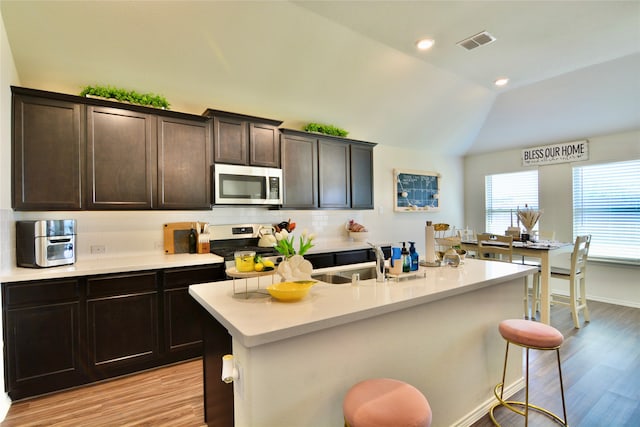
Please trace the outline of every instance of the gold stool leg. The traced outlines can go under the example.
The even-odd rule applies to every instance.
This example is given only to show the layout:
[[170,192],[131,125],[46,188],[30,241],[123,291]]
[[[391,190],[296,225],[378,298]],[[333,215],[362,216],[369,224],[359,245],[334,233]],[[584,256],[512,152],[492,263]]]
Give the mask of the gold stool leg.
[[[489,413],[491,420],[495,426],[501,427],[494,415],[494,411],[498,406],[502,406],[516,413],[525,417],[525,427],[528,427],[528,417],[530,409],[542,413],[561,425],[568,426],[567,422],[566,407],[560,360],[559,348],[556,348],[557,359],[564,419],[561,419],[559,416],[548,410],[539,406],[529,403],[529,353],[530,347],[523,347],[526,349],[525,394],[525,402],[505,400],[503,396],[504,382],[506,377],[506,373],[509,345],[509,341],[507,341],[503,371],[502,382],[496,385],[494,389],[494,395],[498,402],[491,407]],[[516,406],[522,407],[523,410],[518,409]]]

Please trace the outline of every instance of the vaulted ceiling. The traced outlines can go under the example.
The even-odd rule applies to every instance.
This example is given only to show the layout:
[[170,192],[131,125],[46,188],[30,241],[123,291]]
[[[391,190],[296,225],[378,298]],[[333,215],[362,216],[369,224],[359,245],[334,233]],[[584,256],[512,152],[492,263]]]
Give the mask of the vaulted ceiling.
[[[352,138],[399,146],[408,146],[460,155],[580,139],[605,134],[640,129],[640,1],[258,1],[30,1],[0,0],[0,10],[22,86],[78,94],[85,85],[100,84],[163,94],[176,110],[200,114],[208,107],[283,120],[286,127],[298,128],[310,121],[330,123],[348,129]],[[485,30],[497,40],[471,50],[464,49],[455,43]],[[428,52],[417,52],[414,42],[423,36],[435,39],[435,46]],[[492,81],[505,75],[511,81],[506,87],[496,88]]]

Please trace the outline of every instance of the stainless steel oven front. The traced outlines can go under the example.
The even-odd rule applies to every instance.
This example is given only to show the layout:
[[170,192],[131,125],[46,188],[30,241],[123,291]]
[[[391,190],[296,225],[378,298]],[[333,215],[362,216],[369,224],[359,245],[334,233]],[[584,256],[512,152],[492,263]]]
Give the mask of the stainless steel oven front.
[[222,164],[214,164],[214,204],[227,205],[282,205],[282,169],[272,168]]

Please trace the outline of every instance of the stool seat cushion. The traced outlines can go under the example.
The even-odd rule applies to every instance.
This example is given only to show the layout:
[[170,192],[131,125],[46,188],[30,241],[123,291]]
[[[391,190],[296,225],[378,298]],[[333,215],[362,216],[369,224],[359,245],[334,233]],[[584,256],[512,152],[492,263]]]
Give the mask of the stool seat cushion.
[[385,427],[416,426],[427,427],[431,424],[432,414],[428,401],[418,389],[411,385],[401,381],[385,378],[369,379],[356,384],[348,392],[343,401],[343,414],[348,425],[352,427]]
[[545,349],[552,349],[560,346],[564,340],[562,333],[552,326],[530,320],[518,319],[507,319],[499,323],[499,331],[504,339],[515,344],[529,347],[533,347]]

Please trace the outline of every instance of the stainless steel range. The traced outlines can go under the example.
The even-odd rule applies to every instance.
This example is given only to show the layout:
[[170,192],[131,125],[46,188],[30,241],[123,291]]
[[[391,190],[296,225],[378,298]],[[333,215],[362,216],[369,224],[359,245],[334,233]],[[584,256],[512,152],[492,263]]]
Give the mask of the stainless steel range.
[[264,230],[271,230],[272,226],[269,224],[234,224],[230,225],[211,225],[208,230],[212,235],[213,240],[210,240],[210,252],[225,259],[226,268],[234,267],[234,253],[237,251],[254,251],[265,259],[269,259],[277,265],[284,258],[271,246],[259,246],[261,232]]

